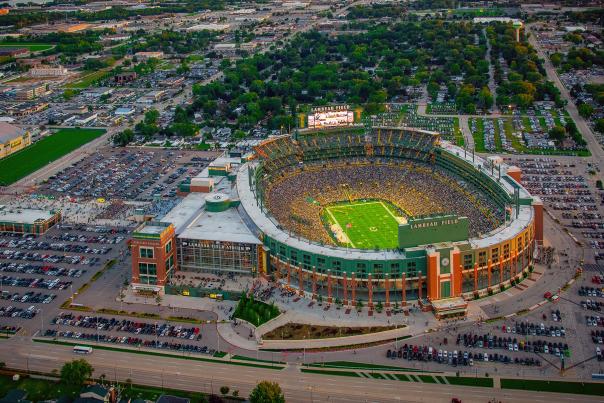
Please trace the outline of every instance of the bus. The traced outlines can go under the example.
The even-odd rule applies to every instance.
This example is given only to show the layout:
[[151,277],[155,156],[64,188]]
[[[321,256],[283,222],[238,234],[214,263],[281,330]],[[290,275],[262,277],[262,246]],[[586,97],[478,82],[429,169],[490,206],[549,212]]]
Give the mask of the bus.
[[92,352],[92,348],[87,346],[76,346],[73,348],[73,352],[77,354],[91,354]]

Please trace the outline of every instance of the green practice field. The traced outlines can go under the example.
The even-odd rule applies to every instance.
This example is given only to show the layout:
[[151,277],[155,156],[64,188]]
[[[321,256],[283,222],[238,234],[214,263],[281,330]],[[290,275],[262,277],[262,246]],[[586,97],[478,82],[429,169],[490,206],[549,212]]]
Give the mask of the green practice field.
[[83,145],[95,139],[105,133],[105,129],[83,129],[76,128],[72,129],[60,129],[57,132],[38,141],[32,145],[12,155],[0,160],[0,184],[5,185],[9,185],[36,171],[48,164],[60,158]]
[[398,227],[399,223],[387,203],[379,201],[368,201],[366,202],[354,202],[329,206],[325,208],[325,214],[330,223],[338,225],[350,241],[349,245],[354,248],[365,249],[394,249],[398,247]]
[[5,47],[14,48],[26,48],[33,52],[44,51],[50,49],[55,45],[49,44],[30,43],[8,42],[0,42],[0,48],[7,48]]

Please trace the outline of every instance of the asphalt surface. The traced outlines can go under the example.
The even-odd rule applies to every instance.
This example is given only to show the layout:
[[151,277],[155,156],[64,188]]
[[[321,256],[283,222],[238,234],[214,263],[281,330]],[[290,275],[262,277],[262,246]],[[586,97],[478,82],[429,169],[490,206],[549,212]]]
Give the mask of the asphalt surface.
[[[602,402],[600,397],[507,390],[433,384],[428,385],[417,383],[349,377],[310,374],[300,372],[298,366],[289,366],[282,370],[277,370],[216,363],[198,362],[180,359],[137,355],[97,349],[85,357],[95,369],[94,377],[105,373],[107,380],[124,381],[129,378],[133,383],[162,387],[166,386],[191,391],[216,392],[225,384],[245,397],[260,380],[276,380],[284,391],[287,401],[293,402],[312,401],[347,402],[450,402],[452,397],[457,397],[466,402],[483,402],[493,399],[504,401],[527,402],[575,401],[590,402]],[[22,369],[32,368],[47,372],[60,368],[63,363],[79,357],[73,353],[71,347],[36,343],[26,338],[17,337],[1,342],[0,359],[10,367]]]

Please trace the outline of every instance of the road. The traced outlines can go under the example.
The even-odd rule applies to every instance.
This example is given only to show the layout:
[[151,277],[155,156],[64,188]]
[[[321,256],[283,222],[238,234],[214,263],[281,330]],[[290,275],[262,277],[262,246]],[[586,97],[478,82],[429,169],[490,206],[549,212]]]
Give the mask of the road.
[[[482,33],[486,39],[487,50],[487,54],[486,56],[489,63],[489,81],[488,86],[494,101],[497,96],[496,91],[497,88],[494,77],[494,67],[491,58],[492,47],[491,46],[490,41],[487,35],[486,28],[482,29]],[[494,113],[499,113],[499,107],[495,101],[493,104],[493,109]]]
[[[291,365],[282,370],[208,363],[181,359],[138,355],[97,349],[90,355],[85,357],[95,369],[94,376],[98,377],[103,373],[109,381],[130,379],[133,383],[161,387],[168,387],[191,391],[217,392],[221,386],[228,386],[233,390],[239,390],[240,395],[246,396],[259,381],[266,380],[278,381],[288,402],[328,401],[334,402],[450,402],[452,397],[459,397],[465,402],[483,402],[493,399],[503,401],[528,402],[570,402],[574,401],[591,402],[602,402],[601,398],[568,394],[519,391],[433,384],[427,385],[420,383],[362,378],[302,373],[297,365]],[[64,362],[81,357],[73,354],[71,347],[36,343],[26,338],[17,336],[9,340],[1,341],[0,358],[8,367],[26,370],[30,368],[45,372],[60,368]]]

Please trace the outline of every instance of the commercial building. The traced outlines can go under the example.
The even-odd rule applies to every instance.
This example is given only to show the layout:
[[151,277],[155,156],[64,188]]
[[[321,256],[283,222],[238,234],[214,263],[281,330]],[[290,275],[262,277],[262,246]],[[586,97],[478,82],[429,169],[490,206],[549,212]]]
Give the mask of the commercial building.
[[19,47],[12,48],[8,48],[4,47],[6,48],[0,48],[0,56],[19,58],[29,56],[30,52],[27,48],[17,48]]
[[46,84],[34,84],[36,85],[31,85],[17,88],[15,92],[15,96],[16,100],[21,101],[25,101],[33,99],[46,94],[48,91]]
[[137,77],[137,73],[135,72],[127,72],[119,74],[118,74],[114,76],[114,81],[118,84],[122,84],[134,81]]
[[31,143],[31,136],[30,132],[5,122],[0,122],[0,159],[4,158],[30,145]]
[[4,206],[0,206],[0,231],[5,232],[10,232],[22,234],[28,234],[39,235],[44,234],[47,230],[60,221],[62,212],[53,210],[49,211],[34,209],[27,209],[9,210]]
[[78,118],[75,119],[74,122],[77,125],[85,125],[94,121],[98,118],[98,114],[96,113],[89,113],[84,115],[83,115]]
[[169,279],[177,269],[175,243],[175,237],[174,226],[168,223],[158,222],[145,222],[134,230],[130,244],[132,255],[132,285],[135,290],[143,291],[160,292]]
[[137,52],[134,56],[140,61],[144,61],[152,58],[157,59],[163,59],[164,57],[164,53],[160,51],[150,51],[148,52]]
[[41,66],[39,67],[35,67],[30,69],[28,73],[29,73],[30,77],[38,78],[41,77],[63,77],[68,75],[69,71],[65,67],[59,66],[54,67],[48,66]]

